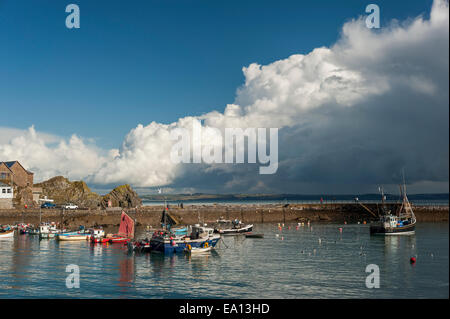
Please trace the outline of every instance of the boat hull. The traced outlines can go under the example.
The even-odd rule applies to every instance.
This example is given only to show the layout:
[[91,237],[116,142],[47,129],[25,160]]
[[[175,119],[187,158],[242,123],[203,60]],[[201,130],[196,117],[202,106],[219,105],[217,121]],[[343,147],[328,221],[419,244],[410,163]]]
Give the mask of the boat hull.
[[407,235],[414,234],[415,232],[415,224],[411,224],[402,227],[388,228],[378,225],[371,225],[370,228],[370,234],[373,235]]
[[14,235],[14,230],[8,230],[10,231],[0,232],[0,238],[12,238]]
[[91,238],[91,242],[94,243],[108,243],[110,242],[110,238]]
[[253,225],[247,225],[247,226],[240,228],[221,229],[216,229],[215,232],[224,235],[230,235],[244,233],[251,232],[253,228]]
[[130,241],[131,240],[130,238],[122,237],[111,237],[113,238],[109,238],[109,242],[112,243],[126,243]]
[[62,235],[64,236],[59,235],[55,238],[60,241],[83,241],[87,240],[90,236],[91,235]]

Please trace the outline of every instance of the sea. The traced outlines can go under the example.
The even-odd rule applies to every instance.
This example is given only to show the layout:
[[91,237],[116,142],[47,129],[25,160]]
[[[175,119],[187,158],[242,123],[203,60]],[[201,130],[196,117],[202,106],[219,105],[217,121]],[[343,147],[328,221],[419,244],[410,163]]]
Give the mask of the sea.
[[[129,252],[124,244],[92,244],[86,241],[78,242],[59,242],[53,239],[41,239],[32,235],[16,235],[11,239],[0,240],[0,298],[198,298],[278,298],[283,299],[374,298],[449,298],[449,226],[447,222],[437,223],[418,223],[415,235],[387,236],[370,236],[369,225],[361,224],[314,223],[302,226],[297,224],[255,224],[252,232],[263,234],[265,238],[246,238],[242,235],[222,237],[215,249],[206,255],[192,256],[181,254],[166,255],[155,253],[143,253]],[[138,228],[137,237],[143,238],[151,236],[144,228]],[[416,258],[415,262],[411,264],[411,257]]]

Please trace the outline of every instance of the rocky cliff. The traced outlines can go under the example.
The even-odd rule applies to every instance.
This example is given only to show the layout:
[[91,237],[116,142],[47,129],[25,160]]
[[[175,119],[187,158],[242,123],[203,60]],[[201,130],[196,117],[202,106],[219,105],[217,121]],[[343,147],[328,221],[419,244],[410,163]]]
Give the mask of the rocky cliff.
[[41,183],[35,184],[34,187],[42,187],[42,195],[54,200],[56,205],[57,204],[73,203],[81,207],[92,208],[97,208],[99,205],[101,200],[101,196],[91,191],[84,181],[70,181],[66,178],[62,176],[58,176]]
[[35,184],[34,187],[42,187],[42,195],[54,200],[55,204],[73,203],[77,205],[81,208],[91,208],[91,209],[108,207],[108,201],[110,200],[113,207],[134,208],[142,205],[142,201],[134,190],[128,184],[116,187],[108,194],[104,196],[101,196],[91,191],[84,181],[70,181],[66,178],[62,176],[58,176],[41,183]]
[[142,205],[142,201],[137,194],[127,183],[126,185],[122,185],[115,188],[108,194],[104,196],[101,201],[101,206],[104,208],[108,207],[108,202],[111,201],[111,206],[114,207],[133,208],[138,207]]

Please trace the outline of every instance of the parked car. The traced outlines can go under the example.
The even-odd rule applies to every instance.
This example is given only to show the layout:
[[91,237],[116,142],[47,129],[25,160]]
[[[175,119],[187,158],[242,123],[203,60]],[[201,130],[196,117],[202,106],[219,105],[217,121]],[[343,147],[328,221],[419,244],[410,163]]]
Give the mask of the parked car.
[[42,203],[41,208],[55,208],[56,206],[55,204],[48,202],[47,202],[43,204]]
[[78,209],[78,206],[72,203],[68,203],[68,204],[63,205],[63,208],[68,209]]

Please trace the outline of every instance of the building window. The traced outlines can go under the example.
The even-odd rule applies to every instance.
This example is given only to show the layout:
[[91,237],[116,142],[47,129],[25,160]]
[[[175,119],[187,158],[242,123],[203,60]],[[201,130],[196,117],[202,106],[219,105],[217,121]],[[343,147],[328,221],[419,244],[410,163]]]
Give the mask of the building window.
[[2,191],[3,194],[7,193],[6,192],[6,188],[3,188]]
[[7,174],[3,172],[1,173],[0,174],[0,179],[6,179],[7,178]]
[[7,193],[12,193],[12,191],[9,187],[9,189],[7,189]]

